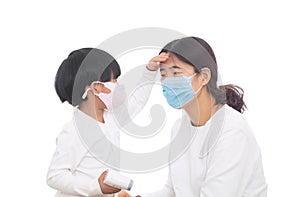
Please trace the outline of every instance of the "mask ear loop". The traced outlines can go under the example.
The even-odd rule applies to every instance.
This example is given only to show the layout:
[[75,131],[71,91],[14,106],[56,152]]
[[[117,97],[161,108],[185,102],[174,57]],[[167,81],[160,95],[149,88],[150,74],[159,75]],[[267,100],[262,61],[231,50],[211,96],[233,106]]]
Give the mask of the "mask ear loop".
[[[196,95],[200,92],[203,87],[202,85],[196,92],[195,90],[195,95]],[[204,68],[202,68],[199,73],[193,73],[195,74],[191,76],[194,77],[198,74],[202,74],[201,73],[203,69]],[[206,80],[205,78],[204,80]]]
[[[201,88],[197,88],[199,89],[195,91],[195,95],[197,95],[201,90],[203,86],[199,87]],[[199,73],[194,73],[192,76],[192,78],[196,76],[197,74],[201,74]]]
[[[86,89],[82,96],[82,99],[85,99],[87,96],[88,91],[92,90],[92,88],[90,87],[87,89]],[[93,86],[93,84],[103,84],[99,81],[96,81],[92,82],[93,83],[89,86]],[[93,91],[93,93],[94,93],[94,92]]]
[[90,88],[88,88],[88,90],[87,88],[82,96],[83,101],[85,99],[86,99],[88,91],[92,89]]

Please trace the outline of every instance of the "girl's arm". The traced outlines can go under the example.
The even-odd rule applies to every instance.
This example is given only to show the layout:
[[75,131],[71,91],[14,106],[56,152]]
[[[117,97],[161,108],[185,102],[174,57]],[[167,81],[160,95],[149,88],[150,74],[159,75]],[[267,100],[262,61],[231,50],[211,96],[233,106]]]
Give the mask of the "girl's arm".
[[89,176],[82,173],[78,173],[74,170],[75,168],[73,163],[74,157],[73,159],[72,154],[75,150],[80,155],[80,150],[75,146],[73,144],[73,137],[70,132],[64,131],[57,137],[57,142],[56,150],[54,154],[48,171],[47,178],[47,184],[51,187],[61,192],[73,195],[88,196],[93,196],[111,193],[115,193],[121,190],[109,186],[103,183],[103,179],[105,174],[106,169],[99,169],[99,173],[97,177],[91,180]]

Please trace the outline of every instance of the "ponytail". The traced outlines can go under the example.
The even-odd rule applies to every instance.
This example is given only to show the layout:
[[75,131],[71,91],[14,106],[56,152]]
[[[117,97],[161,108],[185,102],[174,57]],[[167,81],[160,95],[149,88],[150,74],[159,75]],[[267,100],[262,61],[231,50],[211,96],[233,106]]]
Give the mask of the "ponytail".
[[240,87],[236,85],[230,84],[222,86],[221,87],[225,88],[226,96],[226,101],[227,105],[228,105],[234,109],[240,112],[241,113],[243,113],[247,107],[243,99],[244,93],[243,89]]

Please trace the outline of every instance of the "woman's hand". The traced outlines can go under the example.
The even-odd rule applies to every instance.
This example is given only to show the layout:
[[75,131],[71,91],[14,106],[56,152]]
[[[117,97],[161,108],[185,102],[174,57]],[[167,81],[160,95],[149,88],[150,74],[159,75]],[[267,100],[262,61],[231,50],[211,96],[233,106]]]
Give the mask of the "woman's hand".
[[161,54],[152,58],[147,65],[146,68],[151,71],[157,71],[159,68],[160,63],[163,62],[167,61],[169,57],[169,54],[165,53],[161,53]]
[[122,190],[119,189],[108,185],[104,183],[103,182],[104,178],[107,173],[107,171],[104,171],[100,176],[98,179],[98,182],[100,186],[101,190],[103,194],[111,194],[116,193]]

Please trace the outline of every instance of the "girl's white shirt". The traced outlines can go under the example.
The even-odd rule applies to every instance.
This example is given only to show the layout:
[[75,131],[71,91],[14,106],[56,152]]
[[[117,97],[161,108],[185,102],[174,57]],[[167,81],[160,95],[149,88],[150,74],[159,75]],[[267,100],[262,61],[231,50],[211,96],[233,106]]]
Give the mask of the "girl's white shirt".
[[[108,168],[117,166],[119,161],[118,149],[120,146],[120,125],[116,122],[114,112],[105,111],[104,116],[105,124],[99,123],[79,110],[78,108],[74,108],[74,115],[71,121],[65,124],[61,132],[56,139],[56,148],[47,175],[47,184],[51,187],[57,190],[56,197],[94,196],[114,196],[112,195],[104,195],[98,183],[98,177]],[[128,99],[126,112],[124,112],[124,116],[118,114],[118,117],[125,117],[130,118],[139,112],[145,105],[149,97],[152,87],[150,84],[154,84],[157,72],[149,71],[145,69],[140,81],[139,86]],[[126,122],[125,118],[123,121]]]

